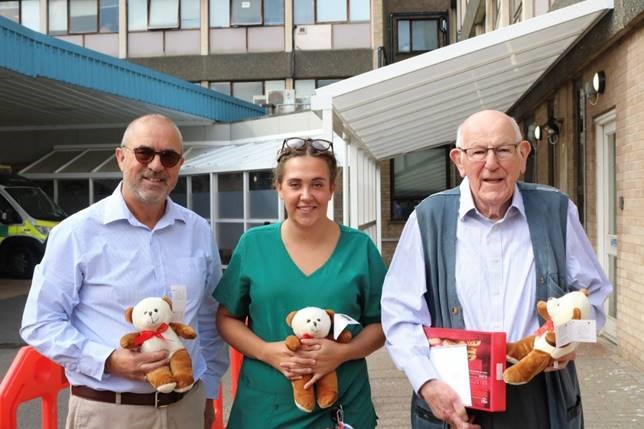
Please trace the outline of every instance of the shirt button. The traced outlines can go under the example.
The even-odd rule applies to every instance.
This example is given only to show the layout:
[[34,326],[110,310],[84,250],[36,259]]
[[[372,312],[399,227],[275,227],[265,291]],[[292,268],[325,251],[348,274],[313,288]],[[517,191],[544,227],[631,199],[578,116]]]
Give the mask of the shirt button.
[[539,282],[540,284],[544,284],[544,277],[542,276],[539,277]]
[[460,312],[460,308],[457,306],[453,306],[451,310],[454,315],[458,315]]

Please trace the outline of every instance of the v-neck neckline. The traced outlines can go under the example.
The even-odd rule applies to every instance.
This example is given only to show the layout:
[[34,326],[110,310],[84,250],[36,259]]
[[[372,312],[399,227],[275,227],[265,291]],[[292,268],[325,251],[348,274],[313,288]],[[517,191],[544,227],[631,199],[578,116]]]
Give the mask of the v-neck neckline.
[[284,224],[283,220],[277,229],[277,237],[280,243],[282,249],[285,255],[292,266],[301,276],[307,279],[311,278],[324,269],[335,256],[338,249],[343,236],[343,230],[342,225],[338,224],[339,232],[338,238],[334,246],[332,251],[327,259],[318,267],[309,274],[304,273],[300,266],[295,262],[291,256],[281,235],[281,230]]

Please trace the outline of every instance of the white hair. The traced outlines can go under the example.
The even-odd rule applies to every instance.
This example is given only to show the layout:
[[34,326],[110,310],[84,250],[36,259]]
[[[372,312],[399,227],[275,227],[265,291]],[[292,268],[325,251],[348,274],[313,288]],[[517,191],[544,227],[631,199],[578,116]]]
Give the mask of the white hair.
[[[520,128],[518,124],[514,118],[502,112],[497,112],[504,115],[509,121],[515,133],[515,142],[517,143],[523,140],[522,134]],[[478,112],[470,116],[464,121],[461,123],[457,129],[456,140],[455,144],[457,148],[463,148],[462,134],[462,130],[464,126],[468,121],[471,117],[482,112]]]

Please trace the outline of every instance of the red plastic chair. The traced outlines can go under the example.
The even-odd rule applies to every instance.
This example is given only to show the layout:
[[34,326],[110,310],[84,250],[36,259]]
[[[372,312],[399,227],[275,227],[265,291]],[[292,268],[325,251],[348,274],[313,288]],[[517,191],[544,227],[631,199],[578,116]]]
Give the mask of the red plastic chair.
[[63,368],[40,354],[29,345],[20,349],[0,386],[0,428],[7,429],[16,429],[17,421],[17,409],[20,404],[41,397],[41,429],[57,429],[57,399],[59,391],[69,385],[64,373]]
[[[0,386],[0,429],[17,429],[17,408],[23,403],[38,398],[42,398],[41,413],[41,429],[57,429],[57,421],[58,395],[61,389],[69,386],[63,368],[42,355],[30,346],[25,346],[20,349]],[[231,388],[232,399],[234,398],[237,388],[237,381],[243,358],[242,354],[231,348],[230,353],[232,383]],[[220,388],[218,397],[214,402],[215,420],[211,429],[225,429],[223,411],[222,389]]]

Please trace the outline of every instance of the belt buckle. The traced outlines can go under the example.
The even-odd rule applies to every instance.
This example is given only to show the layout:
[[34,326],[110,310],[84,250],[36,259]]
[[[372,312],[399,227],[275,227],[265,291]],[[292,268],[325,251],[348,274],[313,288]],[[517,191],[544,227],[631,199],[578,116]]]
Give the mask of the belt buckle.
[[162,392],[156,391],[155,390],[154,399],[154,407],[158,409],[159,408],[163,408],[168,407],[169,404],[159,405],[159,394]]

